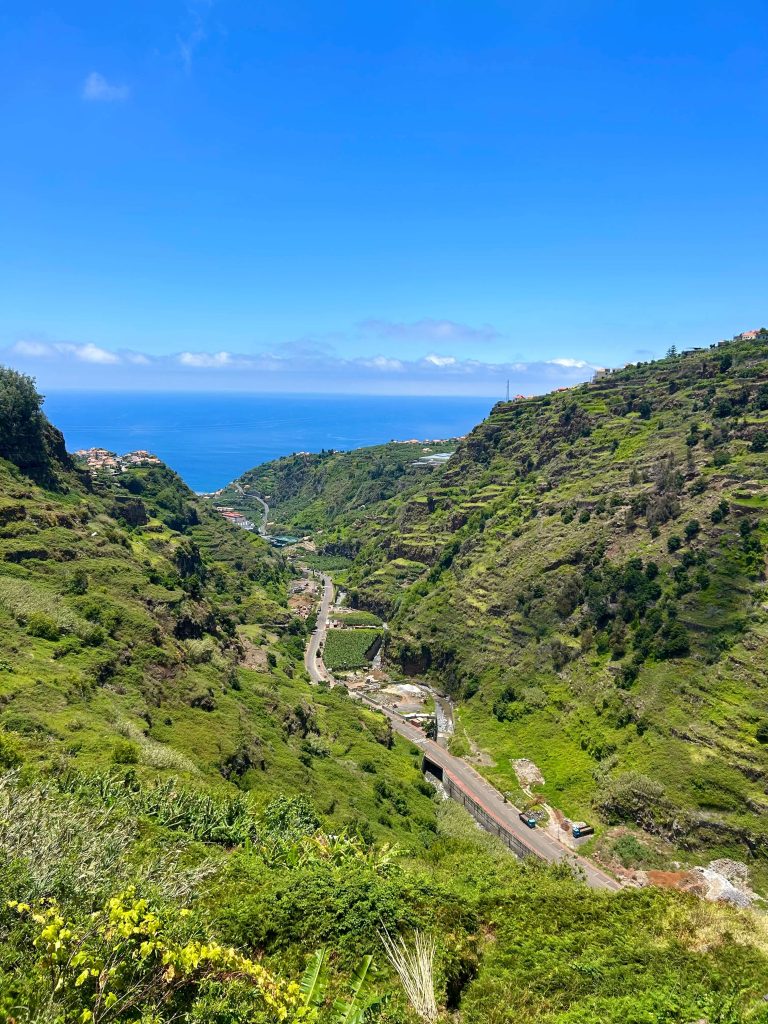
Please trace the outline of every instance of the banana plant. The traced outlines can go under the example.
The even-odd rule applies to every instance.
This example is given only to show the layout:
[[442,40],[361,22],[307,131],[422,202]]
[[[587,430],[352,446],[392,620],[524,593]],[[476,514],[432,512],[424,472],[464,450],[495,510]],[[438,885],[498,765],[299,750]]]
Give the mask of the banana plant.
[[350,980],[349,988],[350,998],[336,1000],[333,1008],[336,1015],[333,1019],[333,1024],[362,1024],[376,1016],[387,1000],[388,996],[380,996],[371,990],[371,983],[375,973],[372,955],[365,955],[355,969]]
[[[357,965],[351,976],[346,997],[335,998],[328,1017],[324,1016],[320,1018],[326,1020],[331,1024],[363,1024],[374,1019],[390,997],[378,995],[371,987],[375,974],[372,955],[365,955]],[[316,951],[310,959],[300,983],[303,1000],[305,1005],[319,1010],[325,1002],[328,988],[328,967],[329,953],[326,947]]]
[[326,947],[316,951],[310,959],[300,983],[300,987],[304,1003],[308,1007],[320,1007],[324,1001],[328,984],[328,951]]

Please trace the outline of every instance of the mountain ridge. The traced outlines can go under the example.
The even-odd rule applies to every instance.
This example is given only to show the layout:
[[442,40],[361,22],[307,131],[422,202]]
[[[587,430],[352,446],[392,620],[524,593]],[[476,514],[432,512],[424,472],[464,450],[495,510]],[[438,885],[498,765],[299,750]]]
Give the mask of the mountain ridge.
[[[355,605],[375,611],[390,622],[385,655],[396,674],[426,676],[459,699],[458,752],[483,746],[498,763],[485,771],[497,787],[521,794],[512,762],[525,757],[539,765],[546,780],[541,794],[572,817],[600,816],[605,825],[637,824],[695,858],[705,851],[757,858],[759,874],[768,848],[768,833],[762,819],[768,775],[764,643],[768,628],[763,603],[765,568],[766,449],[768,445],[768,332],[618,370],[564,391],[498,405],[459,445],[446,466],[419,477],[400,475],[397,486],[362,510],[343,502],[383,459],[380,451],[333,456],[343,489],[316,463],[304,462],[313,485],[312,515],[321,556],[344,556],[334,572]],[[303,510],[287,504],[288,524],[303,522]],[[252,470],[251,482],[280,469]],[[271,512],[278,520],[284,512],[278,500]]]
[[[437,1019],[465,1024],[640,1024],[663,1019],[763,1022],[768,974],[764,919],[761,913],[702,902],[693,893],[631,888],[613,894],[590,892],[567,868],[517,861],[458,806],[438,798],[421,773],[421,750],[393,734],[380,714],[358,706],[339,688],[311,687],[301,666],[308,625],[288,609],[289,563],[261,539],[227,523],[165,466],[140,466],[117,474],[80,475],[41,416],[33,381],[0,369],[0,438],[6,437],[4,410],[17,408],[18,389],[34,398],[16,441],[0,458],[0,1018],[10,1023],[116,1021],[337,1024],[341,1013],[348,1019],[417,1024],[424,1019],[381,946],[382,928],[411,947],[416,940],[435,950],[425,984],[434,995]],[[425,470],[409,466],[370,477],[364,454],[354,470],[375,483],[360,514],[370,536],[348,523],[345,500],[312,510],[331,555],[302,550],[302,557],[335,560],[338,574],[357,575],[358,600],[381,565],[389,568],[375,582],[387,608],[409,574],[415,585],[444,583],[455,561],[473,553],[476,527],[487,519],[480,509],[459,508],[450,543],[427,548],[436,554],[432,566],[381,553],[391,522],[408,527],[417,543],[451,521],[437,501],[419,501]],[[403,602],[393,644],[408,644],[417,605]],[[335,469],[345,495],[360,495],[359,481]],[[426,480],[443,487],[444,467],[432,467]]]

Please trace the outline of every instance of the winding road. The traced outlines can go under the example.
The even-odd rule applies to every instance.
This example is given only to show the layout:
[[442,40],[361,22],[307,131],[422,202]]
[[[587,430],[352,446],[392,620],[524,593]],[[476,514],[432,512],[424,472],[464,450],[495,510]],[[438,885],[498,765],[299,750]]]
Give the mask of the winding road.
[[[568,863],[583,877],[586,884],[594,889],[616,891],[622,887],[614,879],[591,862],[558,842],[547,833],[538,829],[530,829],[520,821],[517,808],[507,802],[503,796],[465,760],[450,753],[396,713],[380,705],[361,694],[350,691],[350,696],[385,715],[393,730],[423,750],[427,759],[447,776],[451,784],[475,804],[498,825],[509,833],[534,856],[550,863]],[[334,591],[333,583],[327,575],[321,574],[323,588],[316,626],[307,646],[304,663],[313,682],[336,682],[317,653],[325,638]]]
[[243,489],[241,485],[235,482],[234,485],[241,496],[255,500],[262,506],[263,514],[262,524],[258,528],[258,532],[261,536],[265,536],[267,532],[267,527],[269,512],[269,506],[266,501],[254,493]]
[[323,642],[327,631],[330,608],[333,601],[334,591],[333,584],[329,576],[321,573],[322,588],[322,594],[317,615],[317,623],[306,647],[304,661],[306,669],[312,681],[317,684],[322,681],[333,683],[334,679],[326,668],[322,659],[318,655],[319,649]]

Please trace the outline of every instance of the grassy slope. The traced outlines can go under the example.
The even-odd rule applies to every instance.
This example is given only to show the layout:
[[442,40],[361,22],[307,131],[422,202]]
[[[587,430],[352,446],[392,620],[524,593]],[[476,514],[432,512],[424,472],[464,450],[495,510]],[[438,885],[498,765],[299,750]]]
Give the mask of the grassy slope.
[[406,491],[420,485],[424,479],[441,472],[443,467],[427,468],[412,465],[423,455],[455,450],[457,441],[441,445],[393,443],[345,452],[328,451],[317,454],[295,454],[254,468],[242,476],[216,499],[259,516],[262,507],[247,496],[249,492],[268,497],[271,511],[270,518],[278,525],[298,531],[317,530],[332,531],[325,547],[345,551],[343,526],[347,523],[351,511],[364,514]]
[[[89,488],[64,459],[32,467],[43,488],[8,459],[0,463],[0,754],[6,767],[23,758],[21,773],[0,778],[0,1017],[5,1020],[91,1019],[93,981],[77,977],[80,967],[54,976],[31,927],[8,902],[54,898],[75,928],[92,935],[91,911],[132,884],[166,922],[166,933],[229,943],[288,978],[298,977],[309,953],[325,944],[331,949],[332,987],[318,1021],[334,1021],[333,996],[345,992],[351,969],[366,952],[377,954],[376,991],[394,996],[381,1017],[384,1024],[415,1024],[416,1019],[379,952],[378,930],[421,928],[436,936],[438,1002],[467,1024],[529,1020],[545,1024],[627,1024],[698,1019],[766,1021],[767,941],[757,916],[703,905],[681,894],[630,891],[613,898],[587,892],[565,872],[517,863],[453,804],[436,807],[419,779],[419,751],[389,737],[381,717],[359,708],[338,692],[309,688],[299,666],[304,637],[284,608],[284,567],[261,542],[217,520],[168,470],[139,471]],[[236,808],[237,786],[256,794],[258,804],[279,793],[311,796],[328,830],[351,820],[372,838],[399,839],[400,857],[355,846],[337,862],[323,852],[337,837],[291,831],[270,809],[257,820],[257,841],[199,839],[211,809],[177,795],[218,792],[220,809]],[[211,972],[153,999],[160,976],[155,969],[151,986],[119,1019],[274,1021],[230,972]],[[161,789],[159,800],[153,784],[175,777],[181,784]],[[139,967],[123,952],[128,982]]]
[[[434,824],[432,802],[419,791],[420,773],[404,743],[386,750],[389,739],[379,720],[335,694],[310,689],[301,667],[303,628],[285,607],[285,567],[264,542],[219,520],[168,469],[135,470],[116,481],[106,478],[91,485],[67,466],[54,467],[58,482],[44,490],[7,460],[0,463],[0,738],[6,764],[22,758],[29,768],[44,772],[70,766],[86,772],[112,771],[115,761],[138,761],[139,776],[175,776],[189,784],[225,791],[237,786],[265,799],[284,792],[316,795],[319,809],[337,821],[366,821],[375,832],[408,836]],[[374,791],[374,779],[357,767],[365,759],[390,781],[404,814]],[[129,527],[122,518],[139,501],[147,523]]]
[[[343,520],[358,554],[346,577],[354,602],[386,615],[390,623],[389,661],[407,673],[430,673],[461,698],[458,746],[473,739],[491,752],[497,765],[488,772],[501,788],[516,791],[511,758],[530,757],[543,769],[546,797],[573,816],[594,816],[596,803],[606,816],[633,819],[671,838],[710,851],[768,852],[765,820],[768,750],[755,736],[768,715],[764,681],[768,621],[763,604],[767,458],[759,435],[768,428],[768,337],[622,370],[594,383],[542,397],[498,406],[461,446],[445,471],[368,510],[364,517],[351,507]],[[664,794],[614,790],[629,769],[664,783]],[[640,583],[626,571],[631,559],[640,559]],[[684,527],[694,520],[701,527],[687,538]],[[681,539],[679,550],[670,551],[670,537]],[[659,570],[649,590],[647,574]]]

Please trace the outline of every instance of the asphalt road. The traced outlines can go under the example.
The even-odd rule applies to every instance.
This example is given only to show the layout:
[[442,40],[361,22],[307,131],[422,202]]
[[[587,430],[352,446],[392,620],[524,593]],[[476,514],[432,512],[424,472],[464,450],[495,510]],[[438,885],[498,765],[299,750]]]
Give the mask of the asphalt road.
[[548,834],[538,828],[530,829],[520,821],[517,808],[505,801],[502,795],[466,761],[451,754],[435,742],[426,738],[421,730],[411,725],[395,713],[366,700],[367,704],[383,712],[391,722],[393,730],[421,748],[430,760],[442,768],[444,775],[448,775],[453,783],[512,834],[538,858],[553,863],[569,863],[582,874],[587,885],[592,888],[616,891],[621,887],[615,880],[592,863],[558,842]]
[[315,684],[321,681],[333,682],[331,675],[327,670],[321,658],[316,657],[318,650],[324,640],[327,629],[330,608],[333,600],[334,590],[332,580],[326,575],[321,575],[323,590],[317,617],[317,623],[305,651],[305,667],[310,677]]
[[[530,829],[519,820],[518,809],[504,800],[503,796],[466,761],[451,754],[435,742],[427,738],[422,730],[412,725],[390,709],[384,708],[360,694],[351,691],[350,695],[387,716],[394,731],[422,749],[431,762],[439,766],[457,787],[514,836],[538,858],[551,863],[568,863],[582,874],[587,885],[595,889],[615,891],[621,887],[616,881],[591,862],[562,845],[542,830]],[[329,612],[333,598],[333,584],[328,576],[322,575],[323,591],[316,627],[311,637],[305,653],[305,665],[312,680],[317,683],[323,680],[333,683],[333,678],[316,654],[326,634]]]
[[269,512],[269,506],[266,501],[257,495],[251,492],[245,492],[240,485],[236,485],[239,489],[240,493],[257,501],[263,507],[263,517],[261,526],[258,527],[258,533],[263,536],[267,534],[267,527]]

